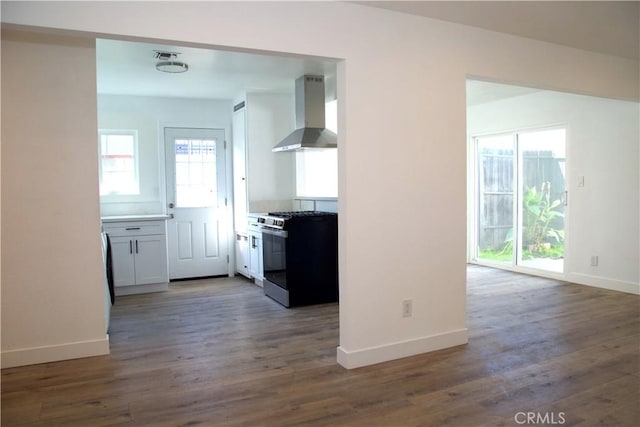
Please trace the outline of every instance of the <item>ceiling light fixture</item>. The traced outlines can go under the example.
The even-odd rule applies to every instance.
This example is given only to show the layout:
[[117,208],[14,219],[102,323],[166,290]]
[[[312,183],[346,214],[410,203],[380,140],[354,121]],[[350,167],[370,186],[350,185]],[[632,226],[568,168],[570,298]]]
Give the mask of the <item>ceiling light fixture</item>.
[[189,67],[186,63],[179,61],[159,61],[156,65],[156,69],[159,71],[169,73],[182,73],[188,71]]
[[182,73],[187,72],[189,68],[187,64],[181,61],[177,61],[177,56],[181,53],[177,52],[156,51],[154,53],[154,58],[159,60],[156,64],[156,69],[159,71],[169,73]]

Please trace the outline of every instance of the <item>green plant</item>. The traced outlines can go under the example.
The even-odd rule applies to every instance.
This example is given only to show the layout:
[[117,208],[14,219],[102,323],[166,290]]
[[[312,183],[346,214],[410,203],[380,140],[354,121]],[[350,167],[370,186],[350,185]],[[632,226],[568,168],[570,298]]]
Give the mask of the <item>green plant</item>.
[[533,252],[546,252],[551,246],[551,242],[560,243],[564,242],[564,230],[555,228],[553,225],[554,220],[565,217],[560,210],[562,203],[561,199],[551,200],[551,183],[547,181],[541,184],[540,191],[535,187],[528,188],[524,194],[523,203],[523,246]]
[[[532,259],[541,257],[558,259],[564,257],[564,230],[553,227],[554,220],[565,217],[560,210],[563,202],[559,199],[551,201],[551,186],[549,182],[543,182],[539,192],[536,187],[528,188],[525,193],[523,200],[523,247],[522,255],[523,259]],[[513,228],[506,233],[502,250],[489,254],[493,259],[505,257],[512,253],[514,239]],[[556,247],[552,243],[558,244]]]

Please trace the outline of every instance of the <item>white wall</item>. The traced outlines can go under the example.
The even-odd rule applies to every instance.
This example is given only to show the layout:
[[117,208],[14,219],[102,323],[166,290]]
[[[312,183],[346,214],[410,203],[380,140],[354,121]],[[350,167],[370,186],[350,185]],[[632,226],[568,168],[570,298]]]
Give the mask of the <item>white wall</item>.
[[[640,222],[639,210],[640,200],[638,164],[640,153],[640,112],[638,103],[549,91],[540,92],[470,107],[467,114],[469,136],[560,125],[567,127],[567,185],[569,205],[566,214],[566,247],[564,280],[640,294],[639,248]],[[590,261],[592,254],[599,257],[598,267],[591,267]],[[578,176],[584,176],[585,187],[577,187]]]
[[163,130],[164,126],[225,129],[225,137],[230,141],[231,100],[210,100],[133,96],[109,95],[100,94],[98,98],[98,125],[100,129],[133,129],[138,131],[138,141],[140,196],[109,196],[101,198],[101,212],[102,216],[137,214],[161,214],[166,212],[164,170],[164,139]]
[[2,367],[6,367],[109,353],[105,322],[104,289],[100,233],[96,131],[96,113],[95,50],[93,41],[49,36],[28,35],[2,31],[2,38],[2,288]]
[[[163,3],[162,8],[150,2],[58,3],[2,3],[2,20],[9,23],[193,43],[338,58],[339,148],[340,345],[337,360],[350,368],[466,342],[465,310],[466,234],[466,128],[465,78],[471,74],[510,82],[522,82],[534,86],[629,99],[638,97],[638,62],[427,19],[341,2],[229,2]],[[413,299],[413,318],[401,317],[402,299]]]
[[261,212],[291,210],[291,202],[295,194],[295,159],[293,153],[287,152],[273,153],[272,148],[295,129],[293,96],[289,94],[250,93],[246,94],[246,119],[248,204],[249,212]]

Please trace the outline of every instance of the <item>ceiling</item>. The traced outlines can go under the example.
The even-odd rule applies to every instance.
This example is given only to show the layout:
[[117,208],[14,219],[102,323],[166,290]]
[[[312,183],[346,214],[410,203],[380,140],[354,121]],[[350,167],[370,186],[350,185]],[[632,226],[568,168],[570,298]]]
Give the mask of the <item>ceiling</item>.
[[640,60],[640,1],[357,1],[358,4],[443,20],[563,45],[606,54]]
[[[98,39],[96,45],[97,69],[97,88],[99,94],[114,94],[213,99],[234,99],[245,91],[257,92],[266,91],[280,93],[293,93],[295,78],[305,74],[325,74],[325,84],[328,99],[334,99],[335,93],[336,62],[304,58],[254,54],[161,44],[142,43],[116,40]],[[177,59],[188,64],[189,68],[187,72],[178,74],[158,72],[154,66],[158,61],[155,57],[155,51],[179,52]]]
[[[97,44],[97,76],[98,94],[111,94],[216,99],[235,99],[245,91],[258,92],[263,91],[293,93],[295,79],[304,74],[322,74],[326,76],[327,100],[335,98],[336,63],[332,61],[290,56],[289,57],[125,41],[98,39]],[[636,59],[640,58],[640,2],[521,1],[360,1],[355,3],[454,22],[612,55]],[[469,86],[469,102],[473,104],[521,94],[532,89],[514,88],[512,92],[504,85],[477,84]],[[156,50],[180,53],[177,59],[189,64],[189,71],[182,74],[161,73],[154,68],[157,61],[154,56]]]

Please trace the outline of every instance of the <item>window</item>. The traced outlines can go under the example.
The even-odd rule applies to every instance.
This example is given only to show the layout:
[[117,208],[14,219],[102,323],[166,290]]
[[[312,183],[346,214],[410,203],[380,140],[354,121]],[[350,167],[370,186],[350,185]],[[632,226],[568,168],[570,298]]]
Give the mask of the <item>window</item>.
[[99,149],[100,158],[99,169],[100,196],[117,195],[136,195],[140,193],[138,175],[137,136],[137,132],[133,130],[99,130],[99,136],[100,140]]

